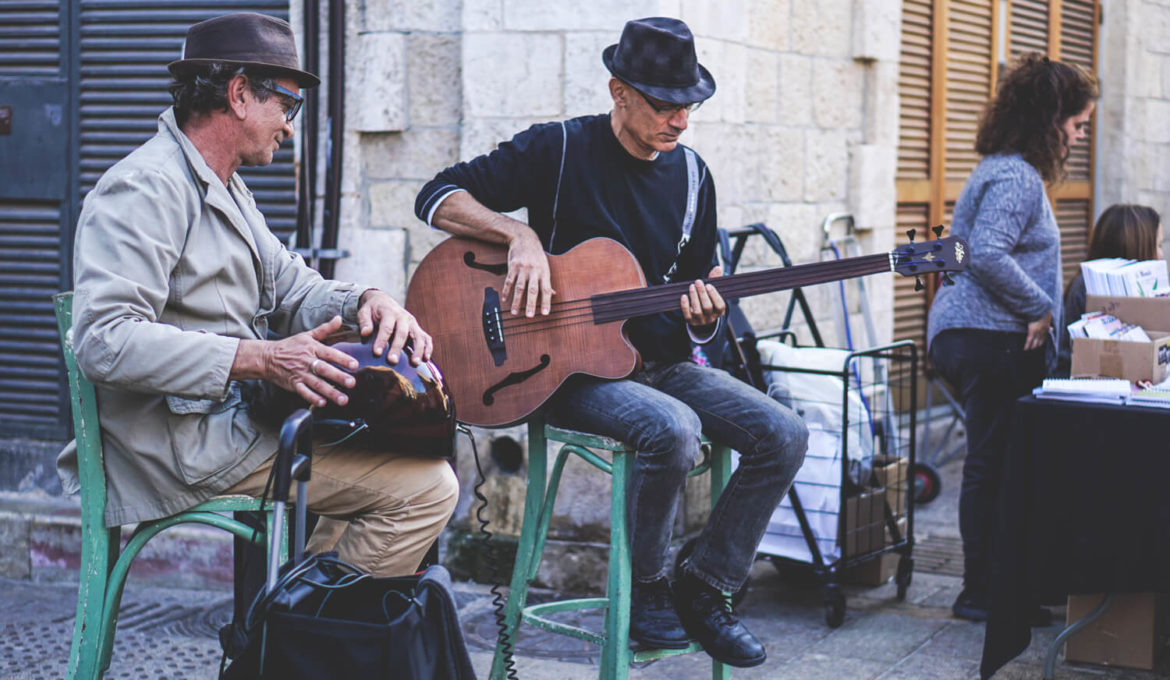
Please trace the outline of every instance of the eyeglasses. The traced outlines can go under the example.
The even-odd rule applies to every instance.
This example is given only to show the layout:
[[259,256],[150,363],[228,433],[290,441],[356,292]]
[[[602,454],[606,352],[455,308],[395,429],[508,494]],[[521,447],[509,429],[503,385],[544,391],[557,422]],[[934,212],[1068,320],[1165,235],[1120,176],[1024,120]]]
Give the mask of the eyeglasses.
[[285,117],[287,122],[292,122],[300,111],[304,100],[302,96],[283,87],[278,84],[269,85],[263,82],[259,82],[260,86],[282,96],[286,97],[291,100],[291,103],[285,111]]
[[693,112],[701,106],[702,102],[695,102],[687,104],[676,104],[663,102],[653,99],[635,88],[631,87],[634,91],[638,93],[657,114],[672,117],[680,111]]

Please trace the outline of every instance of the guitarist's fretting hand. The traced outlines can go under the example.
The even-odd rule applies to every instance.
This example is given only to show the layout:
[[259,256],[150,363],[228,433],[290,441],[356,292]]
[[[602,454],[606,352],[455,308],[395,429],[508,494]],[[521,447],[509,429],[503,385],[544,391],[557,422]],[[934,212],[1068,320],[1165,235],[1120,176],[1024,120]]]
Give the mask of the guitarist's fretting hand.
[[541,313],[546,315],[550,313],[553,296],[555,292],[552,287],[549,264],[541,243],[534,231],[526,227],[514,235],[509,244],[507,274],[501,294],[503,299],[507,301],[511,294],[511,312],[514,316],[519,313],[523,301],[526,317],[534,317],[539,300]]
[[[692,328],[699,329],[715,323],[727,311],[725,302],[715,287],[700,280],[696,280],[689,286],[687,294],[681,296],[680,301],[681,309],[684,319]],[[709,272],[708,278],[714,278],[722,275],[722,268],[717,266]]]

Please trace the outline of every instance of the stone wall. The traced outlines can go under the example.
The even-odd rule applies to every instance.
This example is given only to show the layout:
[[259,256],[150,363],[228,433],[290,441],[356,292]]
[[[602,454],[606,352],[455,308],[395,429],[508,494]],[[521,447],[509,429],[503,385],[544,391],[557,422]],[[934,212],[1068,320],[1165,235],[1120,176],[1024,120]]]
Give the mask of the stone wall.
[[[338,264],[338,276],[370,282],[402,296],[411,269],[442,236],[412,216],[416,191],[442,167],[492,150],[498,142],[534,123],[608,111],[611,107],[600,51],[617,40],[627,19],[664,14],[684,19],[695,33],[700,60],[716,77],[718,93],[695,114],[683,139],[706,159],[718,186],[720,226],[735,227],[763,221],[780,233],[796,263],[817,260],[822,243],[821,221],[830,213],[854,213],[861,228],[860,249],[867,252],[893,247],[895,150],[897,142],[897,60],[899,51],[900,5],[883,0],[822,0],[814,4],[789,0],[598,0],[581,4],[535,0],[354,0],[348,7],[346,134],[342,243],[354,256]],[[561,538],[589,543],[604,540],[609,510],[595,499],[608,496],[608,481],[580,464],[567,473],[553,527]],[[522,428],[476,433],[489,478],[485,491],[493,500],[494,527],[514,530],[523,493],[523,468],[507,470],[489,452],[527,442]],[[892,330],[892,284],[888,274],[867,281],[880,342],[889,340]],[[775,294],[746,301],[749,315],[760,329],[779,325],[788,294]],[[456,521],[464,527],[469,516],[474,467],[467,442],[461,438],[459,471],[465,490]],[[809,291],[813,307],[830,340],[836,287],[824,286]],[[707,502],[702,483],[693,484],[683,516],[690,526],[701,520]],[[758,243],[746,253],[744,267],[776,266],[780,260]],[[541,576],[549,584],[565,583],[555,573]],[[852,306],[854,329],[860,328],[855,299]]]
[[1146,204],[1158,210],[1165,224],[1170,213],[1170,42],[1170,3],[1166,0],[1117,0],[1105,3],[1100,45],[1101,100],[1098,120],[1096,210],[1098,214],[1111,204],[1119,202]]

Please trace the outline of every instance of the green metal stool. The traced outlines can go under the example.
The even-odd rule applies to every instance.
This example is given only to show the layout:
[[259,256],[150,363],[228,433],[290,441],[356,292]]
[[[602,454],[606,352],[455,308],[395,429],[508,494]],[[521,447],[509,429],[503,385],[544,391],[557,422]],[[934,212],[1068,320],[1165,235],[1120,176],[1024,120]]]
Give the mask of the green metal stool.
[[[138,523],[125,547],[121,548],[121,528],[105,525],[106,484],[95,389],[77,367],[72,345],[72,292],[64,292],[53,297],[70,390],[81,490],[81,548],[78,602],[66,679],[99,680],[109,667],[121,598],[131,563],[150,539],[169,527],[185,523],[200,523],[224,530],[266,549],[265,535],[224,513],[261,510],[261,500],[240,495],[216,497],[178,514],[161,519]],[[282,539],[281,562],[287,557],[287,535]],[[272,530],[274,515],[267,513],[268,532]]]
[[[603,680],[625,680],[631,663],[702,651],[697,642],[684,649],[629,649],[631,570],[626,507],[627,488],[632,474],[636,451],[622,442],[605,437],[547,426],[538,416],[528,421],[528,482],[522,528],[505,615],[505,633],[513,642],[521,621],[545,630],[589,641],[602,647],[599,677]],[[526,606],[528,590],[539,568],[561,476],[569,454],[574,454],[611,476],[610,546],[606,597],[572,599]],[[730,450],[705,441],[706,460],[689,473],[692,477],[710,469],[712,504],[716,501],[730,477]],[[600,608],[605,610],[604,630],[601,634],[550,619],[546,616],[557,612]],[[490,680],[503,680],[505,673],[503,648],[497,643]],[[712,659],[712,677],[716,680],[729,679],[729,667]],[[548,477],[548,441],[562,443],[551,473]],[[594,450],[611,451],[612,461],[606,460]]]

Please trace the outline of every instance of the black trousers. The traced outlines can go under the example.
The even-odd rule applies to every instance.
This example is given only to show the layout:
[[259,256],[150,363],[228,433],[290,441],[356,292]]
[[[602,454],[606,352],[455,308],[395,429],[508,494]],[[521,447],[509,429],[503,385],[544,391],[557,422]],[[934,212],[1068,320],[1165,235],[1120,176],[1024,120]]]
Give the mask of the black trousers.
[[1024,352],[1025,334],[977,329],[949,329],[935,337],[929,348],[931,363],[955,388],[964,410],[968,443],[960,497],[960,526],[965,560],[964,585],[981,594],[987,593],[990,571],[991,541],[996,522],[996,514],[1014,402],[1042,383],[1046,368],[1045,347]]

